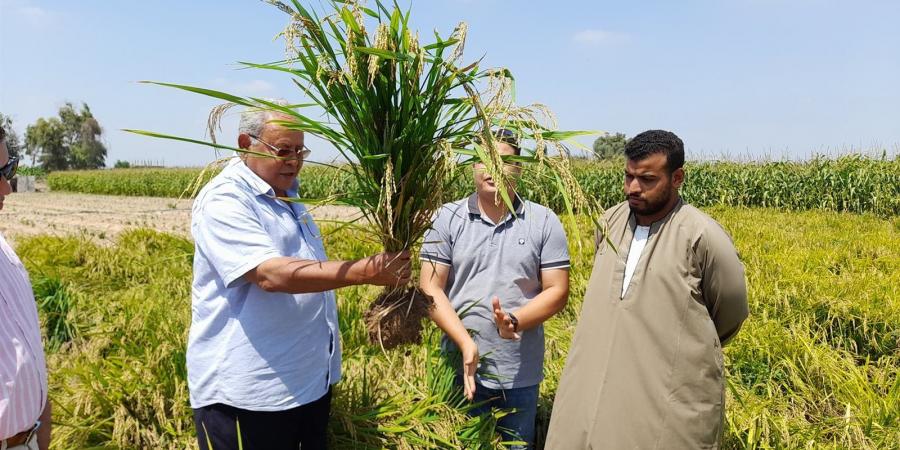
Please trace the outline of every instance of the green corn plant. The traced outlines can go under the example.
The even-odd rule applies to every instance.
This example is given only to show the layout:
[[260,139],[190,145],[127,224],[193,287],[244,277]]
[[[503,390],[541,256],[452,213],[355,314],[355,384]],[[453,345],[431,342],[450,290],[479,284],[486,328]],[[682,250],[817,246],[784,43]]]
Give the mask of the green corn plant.
[[[848,154],[835,159],[816,158],[802,162],[768,161],[745,161],[687,162],[686,169],[688,180],[680,192],[686,201],[696,206],[724,205],[799,210],[826,210],[869,213],[882,217],[900,216],[900,157],[890,159]],[[172,168],[166,169],[93,170],[89,171],[55,171],[47,177],[50,190],[98,194],[167,197],[192,197],[198,180],[201,184],[218,173],[214,170]],[[622,164],[603,161],[579,161],[572,164],[572,174],[587,196],[600,204],[611,205],[622,201]],[[344,167],[311,166],[303,168],[299,197],[311,199],[344,198],[346,192],[355,192],[356,180]],[[535,167],[527,167],[518,184],[517,191],[524,197],[544,204],[560,214],[567,213],[566,205],[553,180],[547,180]],[[444,202],[461,198],[471,192],[471,179],[458,175],[449,189],[444,191]],[[842,181],[832,183],[827,181],[836,170]]]

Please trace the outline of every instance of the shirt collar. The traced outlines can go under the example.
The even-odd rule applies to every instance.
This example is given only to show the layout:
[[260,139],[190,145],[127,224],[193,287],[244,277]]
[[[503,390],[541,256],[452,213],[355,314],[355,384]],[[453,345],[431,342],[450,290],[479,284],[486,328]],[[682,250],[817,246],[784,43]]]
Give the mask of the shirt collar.
[[[274,188],[262,179],[247,166],[241,158],[235,158],[229,163],[229,167],[233,167],[234,172],[238,178],[246,182],[251,189],[258,195],[264,195],[274,197],[275,195]],[[299,184],[299,180],[295,179],[290,189],[287,190],[286,197],[296,197],[298,194]]]
[[[680,210],[684,204],[683,199],[679,196],[678,200],[672,210],[665,216],[659,220],[650,224],[650,234],[654,234]],[[629,212],[628,225],[632,231],[636,230],[637,224],[636,217],[633,212]]]
[[[469,196],[467,200],[468,214],[481,217],[481,213],[478,204],[478,195],[477,192]],[[512,199],[515,212],[517,217],[523,217],[525,207],[524,202],[516,192],[513,199]],[[510,215],[506,220],[513,219]]]

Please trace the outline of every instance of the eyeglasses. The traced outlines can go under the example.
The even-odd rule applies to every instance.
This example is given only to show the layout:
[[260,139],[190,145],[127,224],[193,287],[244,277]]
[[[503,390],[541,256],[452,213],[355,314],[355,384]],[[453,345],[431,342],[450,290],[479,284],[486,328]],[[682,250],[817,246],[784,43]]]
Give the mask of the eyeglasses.
[[15,176],[17,169],[19,161],[17,157],[11,157],[6,165],[0,167],[0,175],[7,180],[11,180]]
[[257,136],[253,134],[248,134],[248,136],[256,140],[274,152],[278,158],[287,159],[295,159],[304,160],[311,154],[311,150],[304,145],[301,149],[291,149],[283,148],[285,149],[278,148],[262,140]]

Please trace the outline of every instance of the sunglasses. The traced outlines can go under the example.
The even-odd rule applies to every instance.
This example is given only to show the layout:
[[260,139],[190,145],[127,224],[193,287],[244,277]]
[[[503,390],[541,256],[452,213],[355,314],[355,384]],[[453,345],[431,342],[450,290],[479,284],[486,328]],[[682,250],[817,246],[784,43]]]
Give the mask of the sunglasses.
[[0,167],[0,175],[7,180],[11,180],[15,176],[17,169],[19,161],[17,157],[11,157],[6,165]]
[[295,159],[304,160],[311,154],[311,150],[304,145],[301,149],[291,149],[283,148],[285,149],[278,148],[262,140],[257,136],[253,134],[249,134],[247,135],[259,142],[274,152],[278,158],[289,159]]
[[496,131],[495,130],[495,135],[502,138],[505,137],[515,137],[515,135],[511,130],[503,128],[500,129]]

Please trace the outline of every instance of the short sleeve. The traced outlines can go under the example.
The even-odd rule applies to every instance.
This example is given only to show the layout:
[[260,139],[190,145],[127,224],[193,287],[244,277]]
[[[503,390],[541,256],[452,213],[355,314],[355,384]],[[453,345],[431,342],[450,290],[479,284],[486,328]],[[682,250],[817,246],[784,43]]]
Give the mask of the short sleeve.
[[420,259],[434,263],[448,266],[452,266],[452,245],[449,228],[450,222],[449,218],[452,214],[448,211],[446,207],[442,207],[435,215],[430,228],[426,231],[420,253]]
[[749,314],[744,268],[730,238],[720,225],[714,223],[702,234],[697,254],[701,258],[702,276],[702,294],[722,344],[726,343],[737,334],[743,322]]
[[570,267],[570,259],[566,234],[560,221],[557,215],[551,211],[548,211],[548,216],[544,226],[541,253],[540,270],[546,270],[566,268]]
[[200,256],[206,258],[207,262],[229,288],[241,285],[245,274],[267,260],[282,256],[249,202],[238,194],[232,193],[210,193],[210,197],[197,212],[199,216],[195,221],[193,233]]

